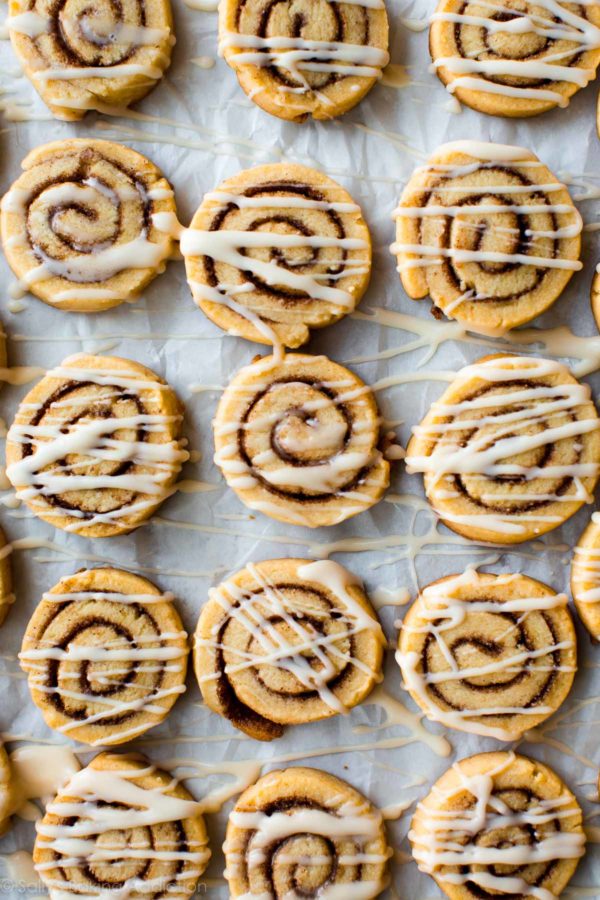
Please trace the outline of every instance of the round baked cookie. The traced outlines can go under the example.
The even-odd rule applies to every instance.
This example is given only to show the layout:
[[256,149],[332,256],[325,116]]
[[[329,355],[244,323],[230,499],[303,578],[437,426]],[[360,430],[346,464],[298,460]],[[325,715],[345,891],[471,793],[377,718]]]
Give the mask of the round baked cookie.
[[182,899],[193,895],[199,878],[206,868],[210,855],[201,804],[168,772],[158,769],[140,754],[130,755],[105,752],[95,757],[87,767],[75,773],[47,808],[42,821],[38,823],[33,857],[37,872],[48,889],[51,900],[73,896],[109,894],[140,900],[151,895],[155,900]]
[[576,636],[565,594],[558,594],[540,582],[520,574],[487,575],[468,568],[464,573],[443,578],[425,587],[404,618],[396,657],[401,669],[404,685],[428,718],[452,728],[505,741],[516,740],[549,717],[568,696],[576,670]]
[[96,568],[65,577],[44,595],[28,624],[19,656],[23,670],[27,673],[32,699],[42,712],[47,725],[75,740],[95,746],[116,745],[137,737],[163,720],[185,688],[188,650],[187,636],[170,594],[163,594],[149,581],[131,573],[113,568]]
[[173,21],[170,0],[126,0],[113,5],[105,0],[70,0],[56,5],[47,0],[10,0],[7,25],[14,50],[25,73],[55,117],[65,120],[80,120],[88,110],[110,107],[122,108],[143,97],[152,89],[168,67],[175,38],[172,33]]
[[283,558],[252,563],[209,592],[209,599],[202,609],[195,637],[194,654],[195,671],[204,700],[209,708],[230,720],[233,725],[258,740],[270,740],[283,734],[284,726],[312,722],[346,712],[363,700],[382,677],[381,670],[386,641],[379,622],[359,580],[336,562]]
[[275,356],[259,358],[238,372],[221,397],[213,424],[216,450],[215,459],[229,485],[246,505],[280,521],[312,527],[336,524],[367,509],[379,500],[388,486],[390,466],[380,449],[380,418],[373,392],[356,375],[324,356],[289,354],[280,359]]
[[341,186],[316,170],[296,164],[283,163],[261,166],[244,171],[222,183],[215,191],[206,194],[181,242],[188,280],[195,300],[211,321],[230,333],[261,343],[295,348],[306,342],[312,328],[319,328],[336,321],[355,308],[368,286],[371,268],[371,244],[369,232],[359,207]]
[[10,556],[12,552],[12,545],[8,542],[2,529],[0,527],[0,626],[3,623],[11,607],[15,600],[15,595],[13,591],[13,587],[12,568],[10,560]]
[[14,786],[10,761],[4,745],[0,742],[0,836],[6,833],[9,828],[11,823],[10,819],[15,809],[15,797]]
[[8,433],[6,447],[7,475],[21,500],[40,518],[61,529],[92,537],[105,537],[130,531],[146,521],[171,492],[182,463],[189,457],[180,438],[183,407],[171,388],[152,371],[135,362],[115,357],[76,354],[48,373],[24,398]]
[[491,355],[463,368],[413,433],[407,449],[406,464],[408,473],[423,473],[427,499],[444,524],[469,539],[510,545],[531,539],[560,526],[584,504],[590,502],[600,473],[600,425],[589,386],[576,380],[565,365],[555,360],[509,355]]
[[594,512],[588,525],[582,534],[574,550],[574,554],[571,574],[571,590],[573,598],[579,617],[590,634],[595,640],[600,640],[600,513]]
[[231,898],[272,897],[278,900],[299,896],[311,900],[334,892],[336,896],[359,897],[365,900],[376,897],[385,888],[387,861],[392,853],[387,843],[381,814],[365,797],[345,782],[319,769],[297,767],[271,772],[244,791],[230,814],[224,847],[226,862],[226,874]]
[[557,107],[566,107],[573,95],[595,77],[600,58],[598,31],[600,24],[600,8],[594,3],[573,4],[547,0],[440,0],[430,23],[430,50],[434,68],[443,84],[461,102],[474,109],[487,114],[510,117],[534,116]]
[[225,0],[219,6],[219,52],[236,73],[241,87],[258,106],[279,118],[300,122],[311,116],[315,119],[329,119],[344,113],[356,105],[381,77],[381,69],[388,64],[388,21],[384,0],[362,0],[332,4],[327,0],[285,0],[269,8],[258,0]]
[[160,170],[148,159],[130,148],[112,142],[85,138],[61,141],[43,145],[29,153],[22,162],[23,171],[1,201],[0,225],[3,247],[8,263],[19,280],[16,288],[23,293],[28,291],[50,305],[67,311],[97,312],[137,298],[143,289],[163,270],[175,246],[172,237],[154,227],[154,217],[158,212],[174,217],[176,208],[172,189]]
[[531,151],[518,147],[473,141],[459,141],[439,146],[427,164],[416,170],[405,187],[396,211],[396,240],[391,249],[396,256],[403,287],[412,299],[431,298],[434,314],[458,320],[474,332],[503,333],[540,315],[558,299],[574,273],[583,267],[580,261],[582,220],[566,188]]
[[592,281],[591,294],[591,306],[595,321],[598,328],[600,331],[600,264],[598,264]]
[[559,897],[572,876],[584,851],[585,841],[581,810],[573,794],[549,767],[532,759],[509,752],[481,753],[457,762],[439,778],[426,798],[418,805],[409,834],[415,860],[420,870],[432,876],[445,894],[452,900],[479,900],[482,896],[517,897],[521,900],[537,900],[542,897]]

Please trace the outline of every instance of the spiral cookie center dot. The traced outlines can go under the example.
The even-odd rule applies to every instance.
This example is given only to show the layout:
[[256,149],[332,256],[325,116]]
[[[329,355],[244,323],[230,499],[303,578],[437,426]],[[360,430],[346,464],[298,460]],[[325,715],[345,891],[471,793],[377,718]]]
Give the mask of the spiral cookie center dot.
[[65,54],[79,61],[79,65],[98,66],[111,66],[125,61],[131,54],[136,44],[130,39],[124,30],[125,25],[136,28],[143,25],[140,15],[141,6],[128,0],[124,3],[115,3],[110,0],[97,0],[93,6],[86,0],[66,0],[58,16],[58,26]]
[[293,891],[296,895],[311,897],[329,882],[335,870],[335,850],[330,840],[322,836],[305,834],[295,836],[281,843],[272,856],[273,886],[277,897],[283,897]]
[[274,442],[281,456],[290,460],[295,459],[300,461],[326,459],[343,448],[344,439],[347,433],[347,424],[341,416],[327,415],[325,410],[321,415],[317,413],[311,414],[302,410],[292,410],[275,425]]
[[[88,874],[99,884],[104,884],[116,887],[135,877],[143,877],[148,869],[148,859],[144,857],[144,851],[152,851],[153,846],[151,834],[148,828],[142,827],[137,827],[132,829],[122,830],[112,829],[97,835],[95,841],[95,854],[100,857],[105,856],[104,860],[87,861]],[[140,858],[133,857],[126,852],[133,847]],[[123,853],[128,854],[123,858]]]

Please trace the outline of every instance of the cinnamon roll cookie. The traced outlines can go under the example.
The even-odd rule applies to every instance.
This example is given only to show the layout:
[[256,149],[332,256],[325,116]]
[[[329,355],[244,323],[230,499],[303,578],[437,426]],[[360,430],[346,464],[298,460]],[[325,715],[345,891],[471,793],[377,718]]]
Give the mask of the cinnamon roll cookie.
[[554,360],[508,355],[487,356],[461,370],[452,384],[413,431],[406,458],[407,471],[423,473],[427,498],[444,524],[471,540],[508,544],[518,543],[548,532],[566,521],[585,503],[590,502],[600,473],[600,425],[588,384],[580,384],[563,364]]
[[557,594],[545,585],[523,575],[492,575],[468,569],[463,574],[446,577],[425,587],[404,618],[397,655],[404,683],[412,697],[430,719],[459,730],[507,741],[516,740],[549,717],[565,699],[572,685],[576,668],[576,637],[565,594]]
[[210,855],[201,806],[171,773],[158,769],[140,754],[130,755],[105,752],[95,757],[89,765],[74,774],[52,802],[48,804],[42,821],[37,823],[37,834],[33,857],[37,872],[48,889],[51,900],[85,896],[152,897],[156,900],[183,899],[193,895],[199,878],[206,868]]
[[595,512],[575,547],[571,576],[571,589],[574,602],[581,620],[588,631],[594,639],[600,640],[600,513]]
[[4,197],[1,204],[0,227],[4,251],[9,265],[19,280],[16,288],[21,294],[29,291],[48,304],[66,310],[97,312],[137,298],[142,290],[164,269],[175,245],[171,237],[158,230],[152,221],[157,213],[175,215],[175,205],[172,189],[158,168],[144,156],[125,146],[103,140],[71,139],[44,145],[29,153],[22,163],[23,172]]
[[426,798],[418,805],[409,834],[414,856],[420,870],[432,876],[445,894],[452,900],[477,900],[484,896],[517,897],[521,900],[549,900],[559,896],[571,878],[584,852],[585,842],[581,810],[573,794],[550,768],[532,759],[509,752],[481,753],[457,762],[440,777]]
[[6,833],[11,824],[10,820],[12,815],[15,810],[15,794],[12,771],[10,761],[4,745],[0,742],[0,836]]
[[12,545],[6,541],[3,530],[0,527],[0,626],[3,623],[11,607],[15,600],[15,595],[13,591],[12,567],[10,560],[10,555],[12,552]]
[[232,898],[289,898],[299,896],[310,899],[328,895],[369,900],[379,895],[386,886],[386,865],[392,853],[387,844],[381,815],[364,796],[340,779],[317,769],[298,767],[270,772],[242,794],[230,815],[224,848],[226,859],[226,876]]
[[248,565],[209,593],[209,600],[201,612],[195,639],[194,661],[197,678],[206,704],[253,738],[266,741],[281,736],[285,725],[312,722],[345,712],[362,701],[380,679],[385,640],[381,627],[359,580],[337,563],[326,561],[313,562],[300,559],[276,559]]
[[183,463],[188,457],[180,439],[182,406],[172,389],[152,371],[133,361],[113,357],[78,354],[68,358],[44,377],[23,400],[8,434],[6,447],[7,475],[21,500],[40,518],[62,529],[91,537],[104,537],[129,532],[144,522],[173,491],[173,485]]
[[10,0],[8,26],[13,47],[25,73],[55,117],[65,120],[81,119],[87,110],[124,107],[146,95],[155,85],[169,65],[174,38],[172,33],[173,23],[170,0],[130,0],[118,4],[100,0],[84,3],[73,0],[58,4],[45,0]]
[[259,107],[280,118],[300,122],[311,116],[315,119],[329,119],[344,113],[356,105],[381,77],[381,70],[388,62],[388,22],[384,0],[356,0],[332,4],[327,0],[288,0],[269,6],[257,0],[224,0],[219,7],[219,51],[236,73],[241,87]]
[[367,288],[371,269],[371,243],[368,229],[359,207],[341,186],[316,170],[300,165],[286,163],[261,166],[240,173],[207,194],[181,240],[188,280],[196,302],[211,320],[226,331],[257,342],[296,348],[308,340],[311,328],[319,328],[336,321],[354,309]]
[[600,7],[595,3],[570,3],[559,0],[440,0],[430,23],[430,49],[434,68],[443,84],[462,102],[476,110],[493,115],[512,117],[534,116],[556,107],[566,107],[573,95],[595,77],[600,58]]
[[396,256],[403,287],[412,299],[431,298],[434,313],[458,320],[473,331],[501,333],[529,321],[550,307],[559,297],[575,271],[582,269],[580,260],[582,220],[566,188],[532,152],[518,147],[481,142],[461,141],[440,146],[425,166],[417,169],[406,186],[396,211],[396,241],[390,249]]
[[281,521],[313,527],[336,524],[367,509],[379,500],[388,486],[390,467],[380,448],[380,418],[373,393],[355,374],[323,356],[288,354],[282,360],[274,356],[261,358],[240,370],[227,387],[219,403],[214,423],[215,459],[229,485],[247,506]]
[[65,577],[43,596],[27,627],[19,656],[22,668],[28,675],[32,699],[41,711],[48,726],[78,741],[95,746],[117,745],[138,736],[162,721],[185,688],[188,650],[187,637],[170,595],[164,595],[147,579],[113,568],[96,568]]

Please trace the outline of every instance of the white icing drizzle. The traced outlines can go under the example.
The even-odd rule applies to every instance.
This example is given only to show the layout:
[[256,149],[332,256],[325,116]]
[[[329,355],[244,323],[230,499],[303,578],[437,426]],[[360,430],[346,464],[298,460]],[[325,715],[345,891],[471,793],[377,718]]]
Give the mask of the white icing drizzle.
[[[461,12],[440,11],[433,14],[430,20],[452,23],[456,26],[471,26],[485,31],[488,36],[500,33],[513,36],[534,35],[543,38],[549,45],[547,53],[534,59],[502,58],[486,58],[452,56],[435,58],[431,71],[441,68],[456,76],[445,86],[451,94],[460,88],[477,92],[492,93],[519,99],[531,99],[556,103],[559,107],[566,107],[570,99],[558,91],[545,87],[507,84],[499,80],[508,76],[527,80],[573,84],[584,88],[596,75],[595,67],[585,68],[577,65],[577,57],[582,53],[600,48],[600,28],[567,4],[553,0],[541,0],[526,4],[524,9],[491,0],[472,4],[489,10],[489,17]],[[567,42],[570,46],[559,52],[551,52],[553,42]],[[582,5],[596,6],[595,2],[584,1]],[[541,14],[540,9],[548,14],[547,18]]]
[[[303,855],[300,848],[295,848],[293,839],[297,836],[301,839],[311,835],[325,838],[337,846],[334,852],[337,866],[354,866],[362,864],[385,864],[392,851],[381,847],[382,815],[365,802],[333,797],[326,806],[331,806],[331,810],[304,806],[284,812],[245,811],[234,809],[229,816],[232,826],[249,833],[246,851],[242,854],[236,839],[226,841],[224,847],[227,858],[226,878],[236,878],[244,873],[251,885],[260,878],[260,869],[264,864],[273,846],[284,844],[283,852],[278,852],[274,860],[274,866],[285,865],[316,866],[331,863],[332,856]],[[355,881],[333,880],[318,887],[318,896],[329,900],[367,900],[379,894],[386,884],[381,880],[359,879]],[[241,897],[250,900],[273,900],[275,895],[270,891],[259,893],[252,889]]]
[[[403,624],[402,629],[410,634],[427,634],[433,636],[439,651],[448,663],[447,670],[428,673],[420,671],[420,655],[415,651],[404,652],[398,649],[396,656],[406,687],[419,698],[429,719],[466,732],[509,742],[517,737],[510,727],[492,726],[473,720],[484,716],[519,715],[549,715],[554,708],[540,704],[528,706],[509,707],[501,703],[487,707],[458,709],[446,709],[436,703],[429,693],[430,685],[442,685],[454,680],[471,679],[494,674],[548,672],[548,657],[553,671],[574,671],[574,668],[558,667],[552,660],[553,653],[574,647],[573,641],[568,640],[533,648],[525,648],[510,655],[502,654],[485,664],[462,668],[445,641],[445,634],[460,625],[472,613],[485,613],[492,616],[504,613],[520,613],[516,624],[521,625],[532,611],[565,607],[568,601],[566,594],[556,594],[540,597],[517,596],[509,600],[462,600],[455,594],[463,587],[479,584],[476,569],[467,568],[465,572],[450,579],[428,585],[420,594],[422,604],[419,610],[419,619],[425,619],[428,624],[418,627]],[[518,584],[519,575],[496,575],[495,585]],[[512,628],[504,619],[505,633],[509,634]]]
[[[253,639],[262,652],[254,655],[242,649],[238,651],[228,644],[225,649],[214,639],[206,639],[196,636],[196,645],[227,650],[228,655],[239,654],[239,662],[226,664],[223,670],[224,675],[268,665],[283,669],[295,678],[307,690],[316,691],[322,701],[337,713],[347,713],[347,708],[329,686],[329,682],[338,674],[339,664],[352,665],[379,680],[379,673],[371,670],[361,660],[347,656],[335,644],[367,630],[373,631],[385,643],[380,623],[349,594],[348,587],[362,583],[343,567],[333,561],[318,561],[299,566],[297,576],[308,585],[317,584],[341,603],[335,611],[337,622],[343,625],[343,630],[323,634],[300,620],[303,612],[310,612],[310,605],[304,610],[302,602],[286,595],[261,571],[260,564],[247,564],[247,570],[261,590],[243,589],[231,579],[210,591],[210,597],[222,606],[225,618],[235,619]],[[264,616],[265,600],[270,614],[280,617],[287,629],[278,629]],[[221,676],[221,672],[210,672],[199,677],[200,683],[217,680]],[[318,664],[314,667],[305,656],[308,651]],[[215,635],[223,628],[221,619],[214,627]],[[286,631],[293,636],[293,640],[287,639]]]
[[49,747],[41,744],[29,744],[18,748],[10,753],[11,775],[11,786],[14,799],[14,810],[19,817],[36,822],[41,816],[39,809],[31,800],[40,800],[45,806],[73,774],[81,768],[79,762],[71,749],[63,745]]
[[[529,883],[517,873],[511,874],[511,867],[549,863],[553,861],[579,858],[584,854],[585,836],[580,832],[558,831],[543,832],[543,825],[576,816],[579,810],[573,798],[564,793],[555,798],[533,800],[526,810],[515,811],[500,797],[494,793],[494,778],[508,769],[516,757],[511,753],[499,764],[479,774],[468,775],[460,761],[452,767],[459,777],[456,786],[445,790],[437,786],[433,788],[434,801],[427,799],[418,806],[421,817],[418,828],[413,828],[409,833],[415,859],[421,871],[436,875],[450,885],[474,884],[485,890],[518,897],[529,896],[538,900],[558,900],[550,890]],[[483,833],[490,834],[496,829],[509,836],[511,829],[525,829],[536,834],[532,843],[511,842],[509,837],[498,845],[488,846],[485,841],[476,839]],[[445,809],[443,805],[466,792],[473,798],[473,804],[453,811]],[[502,866],[508,867],[508,871],[502,872]]]
[[[578,588],[577,593],[577,603],[592,604],[600,603],[600,548],[577,545],[574,550],[574,556],[572,576],[573,586],[587,585],[586,589]],[[594,512],[590,520],[596,527],[600,527],[600,512]]]
[[[535,255],[536,238],[574,238],[581,233],[583,226],[581,215],[570,203],[542,203],[529,199],[524,203],[517,202],[520,194],[536,196],[566,190],[565,185],[558,182],[522,184],[502,183],[470,186],[461,182],[460,177],[477,170],[477,162],[454,165],[434,162],[415,171],[423,176],[423,192],[431,190],[436,195],[449,198],[449,202],[420,206],[400,205],[393,212],[393,218],[459,220],[462,228],[468,227],[469,216],[474,217],[473,229],[481,227],[477,220],[486,215],[502,217],[502,213],[527,216],[558,214],[570,216],[572,221],[553,231],[528,229],[526,235],[529,239],[527,246],[532,252],[508,252],[497,250],[467,249],[452,245],[442,246],[437,244],[394,242],[389,249],[394,255],[403,254],[398,265],[398,271],[441,265],[446,258],[457,264],[476,263],[496,263],[519,264],[540,269],[574,271],[580,271],[583,264],[578,260],[549,255],[544,245],[539,245],[544,253]],[[519,147],[471,141],[460,141],[443,145],[435,154],[462,153],[482,162],[483,167],[496,165],[534,168],[543,166],[529,151]],[[491,294],[466,287],[456,300],[444,307],[444,311],[449,317],[462,303],[491,299]],[[498,199],[485,203],[476,202],[471,206],[463,203],[451,204],[453,193],[464,197],[470,193]],[[492,221],[486,224],[490,234],[501,236],[504,227]],[[432,188],[427,187],[430,173],[440,177]],[[458,179],[458,184],[444,183],[445,179]],[[516,197],[516,202],[503,199],[512,195]]]
[[300,84],[300,88],[294,88],[294,92],[309,93],[311,89],[302,72],[316,72],[355,77],[381,78],[381,70],[389,61],[389,54],[384,50],[372,46],[333,41],[306,40],[300,37],[284,36],[273,36],[265,37],[228,31],[221,35],[219,42],[219,52],[222,56],[227,49],[236,50],[233,60],[236,65],[250,65],[260,67],[274,66],[289,72]]
[[[140,234],[128,242],[94,246],[91,252],[82,252],[63,258],[50,257],[38,244],[31,244],[31,250],[40,262],[26,273],[10,290],[11,295],[17,298],[25,294],[31,285],[56,277],[81,285],[88,283],[102,282],[127,269],[154,268],[162,270],[171,252],[171,240],[149,240],[147,226],[142,222]],[[137,200],[145,205],[148,200],[159,199],[137,182],[118,188],[110,188],[91,176],[80,183],[71,182],[51,185],[35,197],[35,216],[42,221],[46,219],[52,227],[60,225],[61,210],[52,212],[58,206],[86,207],[97,199],[105,203],[107,199],[117,207],[128,201]],[[1,208],[5,212],[18,214],[25,222],[28,215],[28,203],[32,199],[29,192],[20,188],[12,188],[2,197]],[[90,300],[109,299],[121,299],[115,290],[99,287],[78,287],[77,289],[57,291],[57,303],[64,302],[80,296]],[[27,235],[22,236],[23,243],[27,242]]]
[[[406,466],[409,473],[422,473],[435,476],[437,486],[448,475],[478,476],[489,478],[510,475],[524,476],[527,481],[542,478],[573,478],[573,488],[560,495],[528,494],[525,487],[519,501],[545,499],[553,502],[592,501],[578,479],[597,476],[600,466],[594,462],[549,465],[540,468],[506,461],[511,458],[565,439],[586,435],[600,428],[598,418],[575,419],[561,424],[553,424],[553,417],[590,403],[590,386],[583,384],[560,383],[555,385],[544,384],[533,387],[516,387],[510,392],[468,399],[455,403],[439,401],[432,405],[432,411],[441,416],[456,417],[454,421],[419,425],[414,430],[415,435],[425,439],[448,435],[468,427],[484,428],[488,425],[494,426],[494,442],[490,445],[488,434],[466,443],[436,445],[429,456],[406,456]],[[536,358],[508,357],[508,365],[503,365],[503,359],[486,359],[462,369],[457,376],[457,383],[479,378],[491,385],[529,380],[563,372],[565,367],[557,361]],[[500,511],[460,514],[445,511],[443,517],[446,521],[477,525],[500,535],[523,533],[526,522],[560,522],[562,517],[535,512],[511,513]],[[515,500],[510,491],[503,495],[498,492],[492,496],[496,502]],[[476,412],[490,408],[490,413],[469,419],[460,417],[471,410]],[[493,410],[500,405],[507,411],[497,416]],[[545,427],[533,429],[529,435],[526,430],[532,425]],[[534,407],[533,401],[544,401]]]
[[[176,778],[167,784],[147,788],[135,783],[135,779],[152,774],[157,770],[152,766],[118,770],[92,768],[88,766],[73,775],[63,790],[64,802],[56,800],[47,805],[47,812],[68,820],[63,824],[38,823],[36,827],[43,848],[57,854],[58,860],[38,863],[35,870],[42,872],[60,867],[67,868],[107,863],[116,859],[122,862],[129,860],[161,860],[181,863],[182,871],[172,875],[171,890],[176,890],[177,881],[182,878],[191,879],[200,875],[210,856],[208,848],[199,842],[186,841],[187,846],[194,848],[184,850],[169,846],[164,850],[145,843],[138,850],[134,844],[126,845],[117,839],[116,845],[105,837],[119,831],[130,833],[135,830],[196,817],[201,813],[201,805],[196,801],[170,795],[177,783]],[[74,895],[91,900],[115,898],[115,891],[110,886],[93,888],[90,893],[81,893],[77,883],[64,880],[51,880],[49,886],[55,899],[69,898]],[[119,886],[118,897],[122,899],[158,889],[158,884],[132,876]],[[169,891],[162,877],[160,887]]]
[[[166,484],[189,456],[178,441],[155,443],[114,437],[120,429],[143,429],[149,433],[162,431],[166,425],[179,417],[141,412],[130,416],[84,419],[76,421],[65,433],[60,415],[55,424],[48,422],[49,414],[40,425],[12,423],[7,440],[20,444],[35,444],[35,451],[7,467],[7,474],[13,484],[25,486],[16,492],[18,498],[38,507],[43,515],[72,516],[73,520],[65,529],[76,532],[91,525],[105,523],[117,524],[130,514],[156,504],[157,498],[163,498],[173,491]],[[59,366],[49,372],[47,377],[120,388],[139,396],[146,390],[163,391],[167,385],[140,376],[133,370],[90,369],[82,367]],[[87,518],[85,511],[74,508],[64,509],[58,505],[51,507],[43,500],[45,495],[55,496],[67,491],[87,490],[98,491],[105,489],[130,491],[147,497],[130,504],[104,512],[96,512]],[[46,467],[55,466],[71,454],[84,455],[97,464],[104,460],[129,461],[144,468],[143,472],[129,472],[122,474],[77,474],[77,463],[64,463],[49,472]],[[48,412],[61,406],[60,401],[53,401]],[[76,406],[76,400],[62,401],[68,406]],[[32,413],[41,408],[41,404],[34,404]],[[108,391],[106,399],[114,396]]]

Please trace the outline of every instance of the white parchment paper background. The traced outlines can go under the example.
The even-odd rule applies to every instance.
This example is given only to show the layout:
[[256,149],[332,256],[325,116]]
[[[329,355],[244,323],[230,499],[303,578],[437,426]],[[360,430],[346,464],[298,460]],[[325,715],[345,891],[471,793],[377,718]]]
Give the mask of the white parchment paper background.
[[[259,351],[258,346],[222,334],[192,303],[181,262],[171,263],[138,304],[91,316],[55,311],[31,297],[19,315],[9,312],[7,287],[13,277],[1,258],[2,320],[8,335],[9,365],[53,366],[73,351],[108,352],[138,360],[167,378],[186,404],[185,434],[202,459],[186,466],[183,476],[213,483],[214,491],[174,496],[151,523],[126,537],[95,541],[59,532],[30,516],[25,508],[0,507],[0,520],[10,541],[32,536],[50,541],[46,549],[16,550],[13,555],[17,601],[0,633],[0,726],[11,750],[24,740],[60,743],[34,707],[15,658],[26,623],[45,589],[83,565],[111,563],[142,573],[174,593],[190,634],[210,586],[249,561],[287,555],[323,555],[332,549],[335,558],[362,576],[368,588],[406,586],[415,594],[415,573],[420,585],[476,562],[495,572],[523,571],[560,590],[567,589],[572,546],[592,514],[590,506],[541,542],[501,553],[460,540],[435,525],[428,510],[389,500],[341,526],[316,532],[251,515],[223,484],[214,462],[210,424],[221,386]],[[212,69],[200,69],[191,59],[216,55],[216,15],[193,10],[174,0],[177,39],[173,63],[165,78],[129,117],[109,119],[92,114],[78,124],[53,121],[20,71],[7,41],[0,42],[0,100],[5,112],[0,133],[0,188],[3,193],[17,175],[21,159],[38,144],[73,136],[109,138],[127,143],[154,159],[174,185],[181,220],[187,225],[204,192],[244,167],[284,159],[315,165],[343,183],[362,206],[375,240],[374,275],[360,311],[379,306],[411,314],[416,325],[431,320],[428,302],[415,303],[404,295],[388,247],[394,235],[390,214],[410,173],[439,143],[466,137],[530,146],[554,172],[570,180],[586,222],[600,218],[594,191],[600,188],[600,144],[595,127],[596,86],[578,93],[570,107],[535,119],[511,122],[486,117],[466,109],[459,115],[449,112],[447,93],[428,69],[427,33],[414,33],[401,19],[423,19],[433,11],[434,0],[389,0],[392,62],[406,65],[412,82],[401,90],[380,85],[354,110],[338,122],[295,125],[268,116],[245,98],[232,71],[220,59]],[[193,675],[187,691],[165,723],[131,746],[188,774],[190,759],[195,764],[261,758],[265,771],[287,762],[318,766],[349,780],[379,805],[418,800],[453,759],[499,746],[491,740],[450,732],[453,755],[444,760],[416,739],[401,725],[386,726],[383,709],[365,703],[348,717],[290,730],[272,745],[246,740],[227,723],[202,707]],[[427,371],[453,371],[489,351],[485,343],[445,342],[424,365],[434,347],[406,350],[416,334],[352,318],[314,335],[307,349],[350,364],[369,384],[386,375],[420,371],[422,380],[378,392],[383,416],[396,423],[403,442],[445,384],[427,379]],[[534,742],[522,742],[519,749],[553,765],[577,793],[592,829],[600,812],[595,783],[600,757],[600,653],[580,627],[580,667],[570,699]],[[600,249],[593,231],[584,236],[584,267],[551,311],[535,323],[546,328],[566,324],[578,335],[598,335],[589,308],[589,287]],[[394,894],[404,900],[433,900],[441,895],[434,882],[401,857],[393,866]],[[600,897],[600,853],[592,842],[565,897]],[[206,875],[218,880],[223,870],[222,842],[229,803],[220,815],[208,816],[214,858]],[[33,847],[33,826],[19,820],[0,842],[2,854]],[[367,552],[335,553],[335,541],[349,537],[383,539],[380,548]],[[397,464],[391,491],[423,498],[421,477],[407,476]],[[26,387],[2,387],[0,413],[9,424]],[[392,845],[407,853],[408,814],[388,827]],[[389,653],[385,688],[415,708],[401,689],[399,672]],[[186,782],[198,798],[222,782],[227,776],[201,776]],[[413,561],[402,538],[412,533],[445,539],[434,547],[428,538]],[[388,748],[323,753],[336,744],[362,746],[385,739]],[[388,635],[394,641],[397,608],[380,613]],[[390,347],[400,351],[389,359],[353,363]],[[216,899],[227,896],[225,887],[210,881],[203,891]],[[16,887],[2,891],[8,900],[21,896]],[[10,121],[24,112],[34,120]]]

